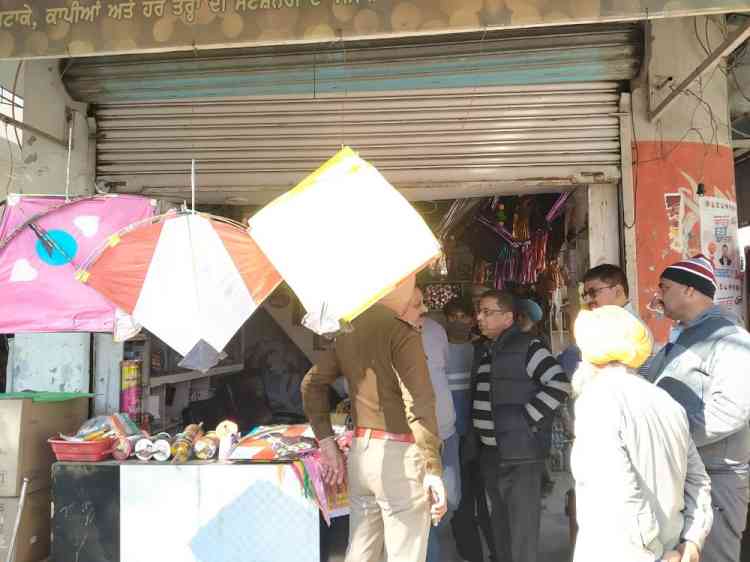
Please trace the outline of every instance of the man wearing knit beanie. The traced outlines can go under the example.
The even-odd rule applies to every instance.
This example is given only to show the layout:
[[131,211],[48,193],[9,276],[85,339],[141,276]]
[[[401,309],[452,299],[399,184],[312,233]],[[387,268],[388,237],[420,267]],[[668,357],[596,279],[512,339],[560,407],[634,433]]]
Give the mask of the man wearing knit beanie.
[[648,375],[657,385],[669,393],[687,412],[692,436],[712,481],[712,500],[716,516],[702,554],[693,543],[685,543],[690,561],[717,562],[735,562],[739,560],[741,539],[745,526],[749,496],[748,485],[750,454],[750,388],[746,369],[750,362],[750,334],[731,320],[713,301],[717,285],[713,264],[704,256],[698,255],[690,259],[678,262],[666,268],[662,273],[656,298],[660,302],[667,317],[679,323],[681,330],[675,341],[666,345],[650,362]]

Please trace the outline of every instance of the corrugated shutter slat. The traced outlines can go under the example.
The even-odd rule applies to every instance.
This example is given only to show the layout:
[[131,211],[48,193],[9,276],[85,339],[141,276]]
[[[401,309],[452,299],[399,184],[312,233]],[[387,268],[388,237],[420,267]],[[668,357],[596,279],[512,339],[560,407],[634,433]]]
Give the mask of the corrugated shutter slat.
[[[383,48],[369,47],[317,57],[311,70],[309,55],[291,52],[276,56],[226,53],[191,61],[182,56],[173,61],[148,57],[139,64],[90,62],[72,68],[67,79],[69,89],[81,99],[94,102],[97,127],[97,177],[118,184],[118,190],[176,197],[185,197],[190,159],[198,160],[200,195],[206,202],[241,196],[261,204],[295,184],[344,144],[352,146],[404,191],[434,187],[438,199],[447,184],[465,185],[480,182],[490,187],[504,182],[560,184],[618,180],[620,159],[618,101],[623,82],[633,77],[639,64],[639,34],[634,26],[600,26],[597,31],[541,31],[525,40],[454,43]],[[235,92],[241,91],[247,77],[267,82],[253,95],[212,98],[227,91],[231,81]],[[384,75],[398,76],[403,88],[383,91]],[[310,91],[287,89],[288,84],[320,79]],[[218,80],[214,89],[201,89],[208,78]],[[202,90],[206,98],[179,99]],[[583,68],[578,82],[570,69]],[[135,90],[116,90],[143,81]],[[466,76],[475,78],[473,87],[466,87]]]

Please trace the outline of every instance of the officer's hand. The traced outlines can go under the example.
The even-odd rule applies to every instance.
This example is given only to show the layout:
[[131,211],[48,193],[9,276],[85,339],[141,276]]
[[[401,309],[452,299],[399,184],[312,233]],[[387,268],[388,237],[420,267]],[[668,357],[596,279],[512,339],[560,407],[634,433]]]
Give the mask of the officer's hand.
[[346,471],[344,456],[333,436],[319,441],[319,445],[321,464],[321,473],[323,480],[326,484],[340,486],[343,482],[345,477]]
[[433,474],[428,474],[424,476],[423,485],[431,505],[430,509],[432,521],[434,526],[438,524],[447,511],[447,498],[444,484],[442,478]]
[[661,558],[661,562],[681,562],[681,553],[676,550],[665,551]]

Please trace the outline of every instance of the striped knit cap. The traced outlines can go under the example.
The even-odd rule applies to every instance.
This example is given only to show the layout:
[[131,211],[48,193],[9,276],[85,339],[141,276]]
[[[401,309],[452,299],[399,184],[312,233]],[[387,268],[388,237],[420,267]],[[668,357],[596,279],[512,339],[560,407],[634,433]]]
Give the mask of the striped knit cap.
[[694,288],[703,294],[713,299],[717,289],[717,284],[713,265],[710,260],[701,254],[699,254],[688,260],[681,261],[671,265],[664,270],[661,277]]

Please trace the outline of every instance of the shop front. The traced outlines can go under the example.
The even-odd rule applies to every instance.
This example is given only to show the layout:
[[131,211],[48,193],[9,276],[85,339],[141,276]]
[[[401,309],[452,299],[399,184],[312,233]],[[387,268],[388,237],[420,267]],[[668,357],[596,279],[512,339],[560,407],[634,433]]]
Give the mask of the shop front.
[[[195,198],[197,209],[218,210],[242,221],[291,187],[345,144],[372,163],[414,205],[444,245],[444,259],[419,275],[433,317],[441,321],[441,307],[453,297],[469,298],[483,288],[504,288],[537,302],[543,313],[538,329],[556,353],[570,344],[581,278],[588,266],[621,262],[622,101],[642,62],[642,29],[637,23],[577,27],[371,41],[202,52],[71,59],[62,66],[65,86],[73,99],[90,105],[90,122],[96,129],[96,186],[101,193],[146,196],[178,205],[192,198],[189,179],[191,160],[196,164]],[[166,557],[185,561],[230,559],[240,553],[256,560],[325,559],[319,535],[324,518],[344,515],[329,492],[305,488],[313,469],[298,458],[263,457],[257,442],[240,447],[239,457],[216,463],[165,464],[146,442],[138,452],[132,442],[138,461],[56,464],[53,560],[92,559],[128,562]],[[229,417],[243,429],[262,426],[303,444],[310,433],[296,434],[305,425],[298,388],[300,378],[330,342],[301,327],[301,305],[284,285],[275,291],[229,344],[221,361],[207,372],[180,367],[181,356],[149,333],[113,346],[105,333],[96,337],[96,414],[124,411],[147,425],[154,444],[162,431],[172,439],[191,422],[210,430]],[[561,427],[553,457],[555,470],[567,470]],[[345,389],[331,403],[340,403],[338,422],[346,422]],[[95,518],[97,540],[89,540],[80,531]],[[361,213],[368,213],[368,201],[361,200]],[[289,236],[304,235],[289,225]]]
[[[577,249],[562,265],[572,296],[585,269],[600,263],[624,263],[620,200],[624,146],[630,145],[623,102],[641,65],[643,37],[640,24],[612,24],[368,41],[204,52],[72,59],[65,67],[64,81],[71,97],[89,104],[96,127],[96,183],[104,191],[145,195],[179,203],[192,197],[186,175],[193,157],[197,167],[197,201],[203,205],[226,205],[239,220],[287,190],[341,146],[350,145],[375,166],[437,226],[442,214],[465,199],[498,198],[485,204],[512,208],[525,197],[527,206],[552,194],[572,193],[560,214],[566,216],[564,239]],[[551,203],[534,206],[537,213],[546,214]],[[508,243],[515,246],[527,240],[523,236]]]
[[[749,10],[748,2],[587,1],[518,0],[369,2],[176,0],[78,2],[62,6],[52,0],[0,10],[0,58],[64,57],[58,68],[69,97],[86,115],[92,153],[91,195],[160,200],[162,209],[184,205],[246,223],[260,208],[289,190],[343,146],[351,146],[409,200],[442,243],[443,256],[418,276],[432,317],[442,322],[442,305],[454,298],[469,299],[485,289],[502,287],[536,303],[542,312],[536,328],[556,354],[570,345],[584,271],[605,262],[625,268],[643,310],[660,263],[673,257],[662,251],[663,205],[677,198],[680,222],[691,198],[702,196],[703,181],[713,184],[705,141],[682,168],[696,167],[695,194],[684,192],[681,173],[665,182],[644,164],[663,170],[662,122],[655,122],[651,149],[638,142],[647,129],[639,115],[658,93],[638,80],[653,40],[643,19]],[[206,370],[185,368],[182,355],[146,331],[123,342],[113,342],[110,333],[96,333],[81,354],[92,367],[93,416],[128,413],[142,428],[118,435],[117,461],[57,463],[53,469],[52,561],[134,561],[168,558],[177,561],[327,559],[328,519],[340,532],[346,516],[346,491],[316,488],[316,466],[301,453],[315,445],[301,407],[300,379],[331,341],[302,327],[304,309],[294,292],[282,283],[227,344],[216,365]],[[175,446],[188,440],[215,449],[209,457],[173,462]],[[657,26],[657,77],[673,73],[665,45],[672,26]],[[558,419],[551,461],[555,471],[567,471],[565,432]],[[345,387],[331,395],[332,416],[343,436],[348,423]],[[37,333],[16,346],[15,364],[39,354]],[[57,142],[76,157],[83,129],[80,124],[73,143]],[[235,421],[238,429],[222,435],[223,420]],[[288,237],[306,235],[294,224],[288,224]],[[222,438],[230,440],[232,452],[220,451]],[[357,212],[372,212],[364,197]],[[671,250],[688,251],[674,241]]]

